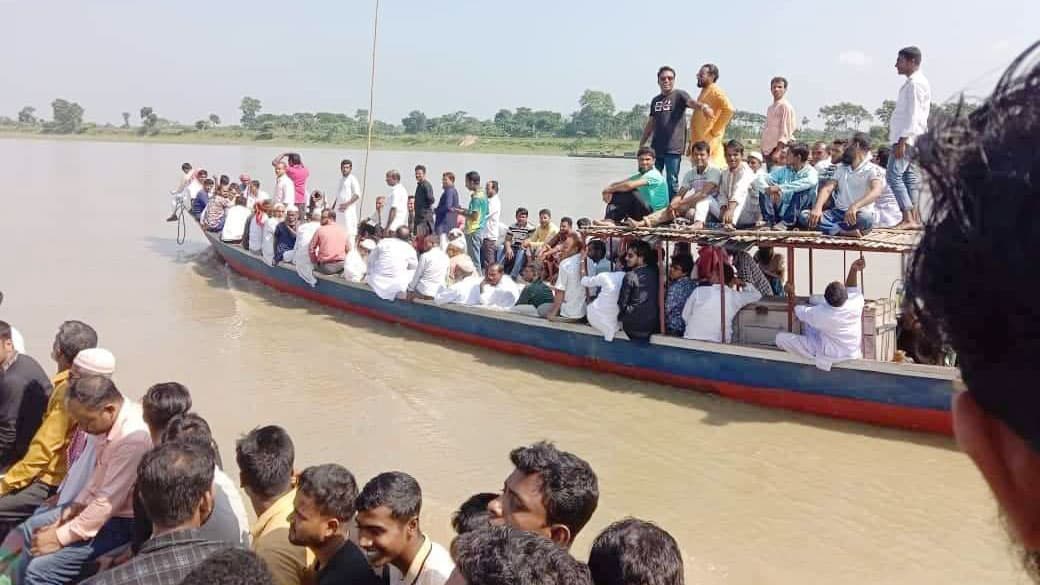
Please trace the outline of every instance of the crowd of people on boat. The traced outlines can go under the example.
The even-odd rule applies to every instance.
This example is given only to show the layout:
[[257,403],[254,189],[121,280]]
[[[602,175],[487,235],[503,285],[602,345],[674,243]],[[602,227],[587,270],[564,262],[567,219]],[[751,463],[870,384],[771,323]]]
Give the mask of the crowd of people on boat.
[[[403,471],[385,471],[361,483],[346,466],[332,462],[296,471],[294,442],[286,429],[272,424],[245,431],[235,444],[238,484],[226,473],[209,422],[193,408],[190,390],[176,381],[154,384],[135,402],[116,386],[116,356],[98,345],[99,334],[85,321],[61,322],[50,346],[57,373],[51,377],[23,347],[16,348],[10,325],[0,320],[0,386],[5,406],[0,415],[0,571],[9,583],[31,585],[85,583],[92,585],[242,584],[255,585],[537,585],[646,585],[639,576],[655,572],[663,585],[683,585],[683,561],[676,541],[655,523],[630,518],[618,520],[596,537],[588,560],[572,557],[568,549],[596,511],[600,494],[597,474],[586,460],[545,441],[518,447],[507,454],[514,468],[499,486],[474,486],[474,494],[459,504],[451,523],[455,536],[451,542],[436,543],[424,529],[422,488],[416,478]],[[250,523],[247,506],[253,509],[255,520]]]
[[[474,495],[460,504],[451,524],[457,535],[446,547],[423,531],[421,487],[414,477],[399,471],[382,472],[360,486],[348,468],[333,462],[294,472],[295,452],[289,433],[274,424],[248,430],[234,445],[239,482],[257,518],[250,524],[236,484],[226,475],[208,422],[193,409],[190,391],[176,382],[155,384],[136,403],[115,385],[116,357],[98,345],[98,332],[82,321],[61,322],[50,348],[57,373],[50,377],[26,351],[25,338],[0,320],[0,523],[0,568],[13,583],[172,584],[361,583],[403,585],[615,585],[683,585],[683,560],[674,537],[647,520],[619,519],[596,537],[586,562],[574,558],[569,548],[598,508],[599,483],[589,462],[544,441],[508,453],[514,468],[499,491],[473,485]],[[1040,403],[1031,384],[1040,320],[1032,293],[1034,272],[1022,269],[1036,247],[1038,231],[1021,227],[1040,210],[1040,46],[1038,42],[1012,64],[987,102],[970,116],[960,116],[933,128],[920,146],[921,163],[933,182],[933,206],[909,274],[911,300],[928,330],[947,339],[960,355],[964,389],[953,398],[953,426],[959,445],[978,467],[1000,507],[1002,519],[1031,579],[1040,582]],[[635,269],[646,259],[644,244],[636,242],[630,252]],[[400,224],[383,232],[409,248]],[[585,243],[574,233],[563,238],[570,250]],[[676,273],[688,272],[690,260],[681,260]],[[979,297],[1000,301],[980,305]]]
[[[316,287],[318,273],[366,284],[383,300],[424,300],[509,311],[560,322],[586,322],[611,341],[621,329],[631,341],[663,333],[700,341],[729,342],[739,309],[764,297],[788,295],[783,257],[764,247],[751,256],[746,247],[700,248],[678,245],[670,252],[662,307],[658,252],[645,242],[589,237],[590,227],[621,226],[651,228],[666,225],[696,229],[817,230],[831,236],[861,237],[875,227],[919,228],[915,205],[919,190],[912,143],[926,130],[931,97],[927,81],[920,71],[921,51],[911,46],[898,51],[896,70],[906,77],[890,121],[890,145],[877,148],[865,133],[811,146],[794,140],[797,116],[787,99],[788,81],[780,76],[770,82],[773,104],[768,108],[759,152],[747,152],[741,141],[722,142],[733,109],[718,84],[719,68],[707,63],[697,74],[698,99],[675,87],[676,71],[665,65],[656,74],[661,93],[653,98],[637,158],[637,172],[602,189],[605,212],[601,219],[563,217],[555,224],[551,209],[539,209],[536,223],[525,206],[515,207],[515,222],[507,226],[499,183],[470,170],[461,177],[469,199],[463,208],[454,171],[442,172],[439,199],[423,164],[414,167],[415,189],[409,193],[397,168],[385,172],[386,192],[376,197],[373,215],[361,219],[362,190],[350,160],[341,161],[339,183],[329,192],[308,189],[309,170],[297,152],[275,156],[273,195],[248,174],[214,177],[186,162],[173,196],[172,221],[183,207],[225,243],[239,244],[268,263],[292,265],[305,282]],[[775,345],[827,367],[835,361],[862,357],[861,324],[846,315],[862,309],[862,295],[839,280],[797,312],[806,334],[794,340],[778,334]],[[682,154],[688,154],[692,168],[679,180]],[[731,322],[723,324],[717,315],[724,305]],[[811,314],[822,316],[813,323],[802,316]],[[687,132],[685,110],[693,110]]]

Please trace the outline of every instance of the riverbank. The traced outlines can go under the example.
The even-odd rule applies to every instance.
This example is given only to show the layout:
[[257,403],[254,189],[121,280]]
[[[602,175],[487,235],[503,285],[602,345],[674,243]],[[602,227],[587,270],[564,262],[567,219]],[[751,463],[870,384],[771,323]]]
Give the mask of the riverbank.
[[[372,146],[373,150],[476,153],[493,154],[523,154],[557,156],[572,154],[590,154],[619,155],[637,150],[637,141],[548,138],[486,137],[422,135],[373,136]],[[257,140],[254,133],[238,129],[182,130],[163,131],[155,135],[141,135],[134,129],[98,128],[75,134],[49,134],[34,129],[0,128],[0,139],[18,139],[109,142],[131,142],[171,144],[241,145],[283,147],[339,147],[364,150],[367,139],[363,136],[343,136],[326,141],[291,135],[275,135],[269,139]]]

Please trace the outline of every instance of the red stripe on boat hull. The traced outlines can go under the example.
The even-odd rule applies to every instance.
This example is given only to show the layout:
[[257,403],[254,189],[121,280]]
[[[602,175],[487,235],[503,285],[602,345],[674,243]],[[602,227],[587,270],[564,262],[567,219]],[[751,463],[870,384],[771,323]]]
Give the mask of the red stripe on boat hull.
[[656,370],[592,359],[517,343],[489,338],[402,318],[369,308],[322,295],[307,287],[293,287],[221,255],[235,271],[284,292],[325,305],[386,322],[397,323],[425,332],[503,352],[535,358],[563,365],[611,373],[635,379],[718,394],[725,397],[762,406],[779,408],[877,425],[948,435],[953,435],[951,412],[884,404],[868,401],[826,396],[788,390],[758,387],[667,373]]

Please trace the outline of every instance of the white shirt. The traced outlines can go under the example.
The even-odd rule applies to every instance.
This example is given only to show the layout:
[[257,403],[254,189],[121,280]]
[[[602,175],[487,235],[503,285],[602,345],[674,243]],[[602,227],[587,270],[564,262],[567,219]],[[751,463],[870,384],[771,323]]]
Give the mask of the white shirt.
[[[885,184],[885,170],[866,158],[858,167],[854,168],[846,164],[840,164],[835,168],[832,179],[838,183],[831,195],[835,208],[842,211],[846,210],[854,203],[866,196],[875,180]],[[861,208],[862,211],[874,212],[874,203]]]
[[748,223],[754,223],[760,216],[757,191],[754,191],[753,200],[749,201],[757,175],[745,162],[741,162],[736,171],[731,171],[727,168],[723,171],[717,199],[720,206],[729,203],[736,206],[733,217],[734,224],[741,225]]
[[183,175],[175,189],[171,190],[171,195],[191,196],[189,188],[193,180],[194,175],[194,171],[188,171]]
[[479,297],[479,287],[483,281],[483,277],[474,273],[455,283],[450,286],[441,288],[435,296],[434,299],[435,304],[440,305],[452,303],[466,304],[475,294]]
[[221,469],[216,467],[213,480],[214,494],[214,507],[211,515],[205,524],[199,530],[200,535],[203,539],[224,543],[241,548],[249,548],[250,540],[250,530],[247,513],[240,493],[238,489]]
[[810,297],[809,306],[800,305],[795,307],[795,316],[810,328],[804,329],[803,334],[807,339],[809,347],[814,351],[818,365],[823,369],[829,369],[832,362],[848,359],[857,359],[862,357],[862,313],[864,305],[864,298],[860,289],[856,287],[849,287],[847,300],[842,306],[837,308],[830,306],[821,294]]
[[494,309],[507,310],[515,305],[518,299],[522,289],[507,275],[503,275],[498,285],[483,284],[475,289],[477,295],[474,303],[466,303]]
[[485,225],[481,233],[481,239],[488,239],[498,242],[501,229],[501,198],[498,193],[493,197],[488,198],[488,213]]
[[262,256],[268,264],[273,265],[274,261],[274,247],[275,231],[278,225],[281,221],[274,217],[267,217],[264,221],[262,232],[262,241],[261,246]]
[[[684,306],[682,315],[686,323],[684,338],[688,339],[718,342],[722,341],[721,309],[722,309],[720,284],[696,287]],[[760,299],[762,295],[755,287],[748,284],[742,292],[728,287],[725,292],[727,326],[726,331],[726,342],[731,342],[733,330],[732,324],[734,318],[741,308]]]
[[25,354],[26,352],[24,343],[24,339],[21,333],[16,329],[12,326],[10,329],[11,333],[11,337],[13,346],[16,352],[20,354]]
[[829,172],[834,165],[828,157],[822,160],[817,162],[814,167],[818,174],[822,177]]
[[241,240],[244,234],[245,226],[252,214],[249,208],[240,205],[236,205],[229,208],[226,212],[224,224],[221,235],[221,239],[226,242]]
[[619,328],[618,315],[619,315],[618,300],[625,272],[619,271],[615,272],[604,272],[591,276],[581,278],[581,284],[588,288],[599,287],[599,294],[587,308],[587,317],[590,325],[604,335],[605,341],[612,341]]
[[902,220],[902,213],[894,194],[886,180],[884,184],[882,193],[879,198],[875,203],[874,223],[874,227],[883,228],[890,228],[899,224]]
[[575,254],[560,262],[558,277],[553,289],[564,292],[564,299],[560,309],[559,315],[564,318],[571,319],[579,319],[586,316],[586,288],[581,284],[580,267],[580,254]]
[[287,207],[291,206],[295,206],[295,187],[291,179],[287,175],[283,175],[276,180],[274,203],[281,203]]
[[252,252],[259,254],[262,250],[263,234],[263,225],[267,218],[267,215],[261,215],[260,225],[257,222],[254,215],[250,220],[248,249]]
[[316,221],[306,221],[299,226],[297,230],[297,236],[293,254],[293,260],[297,273],[304,281],[313,286],[318,282],[313,273],[313,264],[310,257],[310,246],[317,231],[320,227],[320,222]]
[[905,137],[908,144],[913,144],[916,138],[927,131],[931,102],[931,94],[929,82],[920,71],[916,71],[908,77],[899,92],[895,108],[890,119],[889,142],[893,144],[897,143],[899,139]]
[[[338,189],[335,198],[331,203],[331,207],[337,213],[337,223],[344,227],[347,232],[351,237],[356,236],[358,219],[358,200],[348,205],[346,204],[355,196],[361,196],[361,189],[358,179],[352,174],[340,178]],[[342,205],[347,205],[345,209],[340,209]]]
[[344,278],[350,282],[360,283],[364,280],[367,273],[367,264],[366,259],[362,256],[355,245],[346,253],[344,265]]
[[440,288],[446,285],[450,260],[446,253],[436,246],[419,256],[417,269],[409,287],[409,291],[414,291],[425,296],[434,297]]
[[715,189],[708,191],[709,194],[715,191],[721,182],[721,170],[710,165],[705,168],[703,173],[697,171],[696,166],[685,173],[681,183],[680,188],[686,188],[689,195],[702,189],[706,183],[711,183],[715,185]]
[[408,243],[395,237],[389,237],[381,240],[370,254],[368,261],[368,273],[366,280],[376,294],[382,299],[392,301],[401,293],[405,292],[413,277],[413,273],[417,267],[418,261],[415,248]]
[[389,196],[389,205],[390,209],[396,209],[392,223],[387,228],[395,231],[398,227],[407,225],[408,219],[408,211],[407,207],[408,197],[408,192],[402,184],[399,183],[393,187]]
[[[445,548],[431,540],[427,535],[426,539],[418,554],[410,567],[407,575],[403,575],[395,566],[389,564],[389,585],[444,585],[455,568],[449,552]],[[429,554],[423,554],[426,548],[426,543],[430,543]]]
[[194,198],[203,188],[203,184],[193,177],[187,187],[187,190],[189,198]]

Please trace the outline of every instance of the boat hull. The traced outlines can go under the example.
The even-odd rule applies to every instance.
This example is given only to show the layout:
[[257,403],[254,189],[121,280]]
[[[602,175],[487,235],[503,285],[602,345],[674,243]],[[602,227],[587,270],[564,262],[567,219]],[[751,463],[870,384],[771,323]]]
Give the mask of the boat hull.
[[270,265],[238,246],[226,244],[206,233],[215,250],[234,271],[286,293],[341,310],[405,326],[435,335],[521,356],[643,380],[712,393],[755,404],[892,427],[952,435],[950,404],[953,388],[952,372],[900,373],[896,370],[912,371],[914,366],[859,361],[860,367],[837,366],[824,373],[809,363],[776,351],[658,337],[650,344],[619,339],[609,343],[588,327],[553,324],[519,315],[454,306],[441,307],[427,302],[382,301],[366,287],[335,278],[319,278],[317,287],[310,287],[291,269]]

